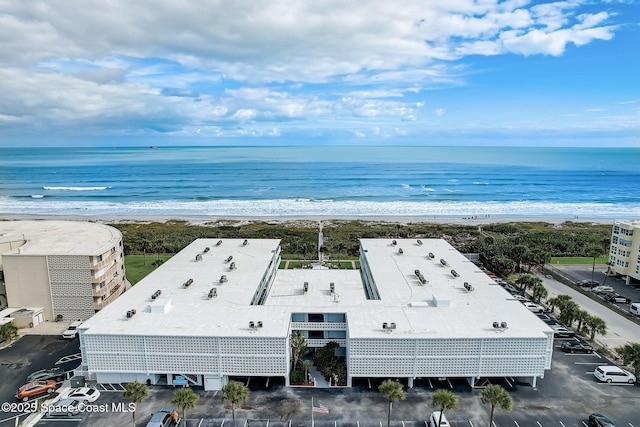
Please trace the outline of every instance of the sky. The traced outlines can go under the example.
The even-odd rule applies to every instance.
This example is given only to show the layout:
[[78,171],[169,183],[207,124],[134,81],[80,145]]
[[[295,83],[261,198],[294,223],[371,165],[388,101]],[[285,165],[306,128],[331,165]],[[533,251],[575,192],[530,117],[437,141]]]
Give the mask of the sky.
[[260,145],[313,144],[608,146],[640,147],[640,4],[633,0],[586,1],[466,0],[230,0],[85,0],[0,0],[0,146],[61,145]]

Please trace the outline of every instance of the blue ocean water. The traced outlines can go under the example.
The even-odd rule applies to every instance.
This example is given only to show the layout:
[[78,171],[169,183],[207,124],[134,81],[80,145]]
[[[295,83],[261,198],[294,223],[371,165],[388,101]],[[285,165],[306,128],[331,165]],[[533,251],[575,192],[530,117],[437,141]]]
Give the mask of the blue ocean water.
[[116,215],[147,216],[154,215],[231,217],[292,216],[318,215],[327,216],[485,216],[638,218],[640,214],[640,149],[630,148],[438,147],[323,146],[293,147],[202,147],[0,148],[0,214],[71,215]]

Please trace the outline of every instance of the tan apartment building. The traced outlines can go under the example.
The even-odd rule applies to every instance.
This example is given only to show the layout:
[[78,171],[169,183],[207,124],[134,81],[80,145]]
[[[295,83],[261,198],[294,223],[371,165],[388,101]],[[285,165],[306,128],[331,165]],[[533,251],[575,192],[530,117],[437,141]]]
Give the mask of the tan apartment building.
[[0,221],[0,282],[4,283],[4,295],[0,299],[0,303],[6,303],[10,307],[42,307],[44,321],[58,321],[85,320],[114,300],[124,291],[126,284],[122,235],[118,229],[101,224],[77,221]]
[[640,221],[636,220],[629,220],[625,221],[615,221],[613,226],[609,258],[611,271],[617,275],[623,276],[628,284],[633,280],[640,281]]

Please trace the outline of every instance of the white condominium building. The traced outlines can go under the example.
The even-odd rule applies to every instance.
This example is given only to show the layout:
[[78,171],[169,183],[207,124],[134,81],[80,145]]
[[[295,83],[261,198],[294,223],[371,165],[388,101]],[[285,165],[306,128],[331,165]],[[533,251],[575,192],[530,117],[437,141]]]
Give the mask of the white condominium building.
[[612,232],[609,259],[610,267],[614,274],[623,276],[628,284],[633,280],[640,281],[640,221],[634,220],[627,221],[615,221]]
[[124,259],[121,233],[115,228],[97,223],[74,221],[0,221],[0,269],[6,290],[6,298],[9,307],[43,307],[44,321],[60,320],[64,321],[85,320],[117,298],[125,289]]
[[295,269],[280,270],[280,240],[198,239],[153,272],[112,304],[83,324],[80,331],[82,362],[80,369],[85,375],[100,382],[127,382],[136,380],[153,384],[175,384],[177,377],[210,390],[218,390],[233,377],[276,377],[288,385],[291,363],[290,337],[299,330],[312,350],[333,341],[338,344],[334,356],[345,360],[347,368],[346,387],[355,380],[375,377],[404,379],[410,387],[419,378],[465,378],[471,385],[480,377],[519,377],[533,385],[550,367],[553,348],[553,332],[549,327],[443,239],[361,239],[361,270]]

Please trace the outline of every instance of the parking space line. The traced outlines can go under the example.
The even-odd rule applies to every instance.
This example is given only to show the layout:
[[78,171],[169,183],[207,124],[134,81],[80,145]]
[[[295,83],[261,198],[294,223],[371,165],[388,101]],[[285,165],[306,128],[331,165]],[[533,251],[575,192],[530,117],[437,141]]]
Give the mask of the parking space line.
[[475,427],[474,426],[471,420],[468,421],[471,427]]
[[583,420],[582,423],[584,427],[588,427],[588,426]]
[[518,423],[516,422],[518,421],[513,420],[515,421],[513,421],[516,426],[516,427],[520,427]]
[[538,421],[535,422],[537,423],[539,427],[542,427],[542,424]]
[[564,423],[561,421],[559,421],[559,424],[563,427],[565,427]]
[[81,359],[82,357],[81,353],[75,353],[77,354],[68,355],[63,357],[56,362],[55,361],[55,365],[59,365],[65,363],[76,360]]

